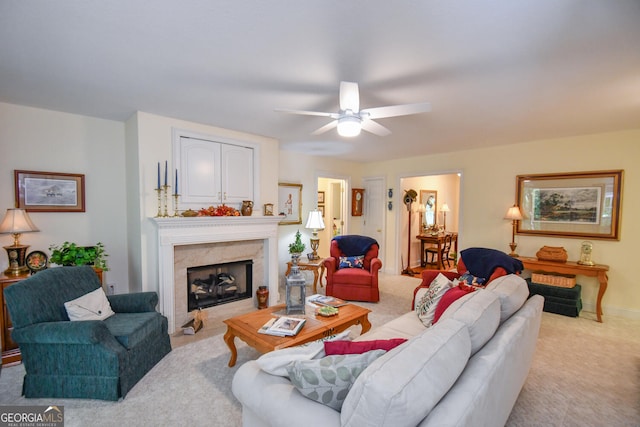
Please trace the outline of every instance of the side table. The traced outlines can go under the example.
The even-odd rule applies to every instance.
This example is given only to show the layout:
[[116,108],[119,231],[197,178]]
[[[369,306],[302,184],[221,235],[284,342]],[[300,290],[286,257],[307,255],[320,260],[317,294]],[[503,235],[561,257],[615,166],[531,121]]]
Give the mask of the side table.
[[[317,293],[317,285],[319,281],[322,288],[322,278],[324,274],[325,270],[324,263],[323,264],[324,259],[311,260],[300,258],[298,261],[298,266],[300,270],[312,271],[314,275],[313,290],[313,294]],[[291,270],[292,266],[292,262],[290,260],[287,264],[287,270],[284,276],[288,276]]]
[[9,314],[4,297],[4,290],[8,287],[30,276],[26,275],[22,276],[7,276],[3,274],[0,277],[1,292],[0,293],[0,307],[2,307],[2,314],[0,317],[0,335],[2,352],[1,357],[2,361],[2,365],[9,365],[21,362],[21,353],[19,347],[11,338],[12,323]]
[[609,269],[608,265],[597,264],[593,266],[581,265],[576,262],[568,261],[563,263],[559,262],[538,260],[537,258],[529,257],[518,257],[523,263],[525,269],[536,271],[564,274],[582,275],[597,278],[599,282],[599,290],[596,305],[596,311],[597,321],[602,323],[602,309],[601,304],[603,296],[608,286],[608,277],[606,273]]

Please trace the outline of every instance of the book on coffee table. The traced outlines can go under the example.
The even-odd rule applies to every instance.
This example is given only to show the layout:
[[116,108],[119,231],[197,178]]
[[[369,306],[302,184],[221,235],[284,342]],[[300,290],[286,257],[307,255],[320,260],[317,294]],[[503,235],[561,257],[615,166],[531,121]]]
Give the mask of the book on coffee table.
[[277,336],[293,336],[297,334],[303,326],[306,320],[305,318],[296,318],[284,316],[280,316],[271,319],[262,326],[258,331],[259,333]]
[[316,304],[321,306],[340,307],[348,304],[348,302],[338,298],[331,296],[327,296],[319,294],[314,294],[309,297],[307,301],[311,303]]

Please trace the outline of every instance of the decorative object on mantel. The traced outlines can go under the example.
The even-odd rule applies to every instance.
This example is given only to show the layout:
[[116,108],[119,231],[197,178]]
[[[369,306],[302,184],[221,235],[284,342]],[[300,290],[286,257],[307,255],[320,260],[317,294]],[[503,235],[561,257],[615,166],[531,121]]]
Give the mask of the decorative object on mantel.
[[161,166],[159,161],[157,165],[157,186],[154,190],[157,192],[158,204],[158,210],[156,217],[180,217],[178,205],[179,196],[178,187],[178,170],[175,168],[175,174],[174,193],[172,194],[173,202],[173,208],[174,214],[169,216],[168,207],[168,200],[170,185],[168,185],[168,161],[165,161],[164,178],[164,185],[161,185]]
[[241,212],[232,207],[223,204],[216,207],[212,206],[205,208],[201,209],[197,212],[197,216],[241,216]]
[[536,254],[537,259],[544,261],[563,262],[561,263],[567,262],[568,256],[567,251],[562,247],[543,246]]
[[323,230],[325,226],[322,216],[322,213],[318,209],[314,209],[316,210],[310,211],[307,222],[305,228],[312,229],[312,237],[310,238],[310,242],[312,253],[307,255],[309,260],[315,260],[319,259],[317,252],[319,245],[318,230]]
[[589,241],[584,241],[581,245],[581,253],[580,258],[577,262],[578,264],[590,266],[594,266],[596,264],[592,260],[591,255],[592,257],[593,244]]
[[264,208],[263,215],[266,216],[273,216],[273,204],[271,203],[266,203],[268,204],[264,204]]
[[8,276],[17,276],[26,275],[29,271],[25,262],[26,252],[30,245],[20,245],[20,237],[22,233],[33,232],[40,230],[34,225],[25,209],[8,208],[3,220],[0,224],[0,234],[12,234],[14,239],[13,245],[4,247],[7,252],[9,260],[9,266],[3,273]]
[[515,252],[517,245],[515,241],[515,235],[518,221],[522,220],[522,215],[520,210],[518,206],[514,204],[511,208],[509,208],[504,218],[512,221],[512,240],[509,245],[511,249],[511,253],[509,255],[513,257],[517,257],[519,255]]
[[242,202],[241,212],[242,216],[250,216],[252,215],[253,207],[253,201],[247,200],[246,200]]

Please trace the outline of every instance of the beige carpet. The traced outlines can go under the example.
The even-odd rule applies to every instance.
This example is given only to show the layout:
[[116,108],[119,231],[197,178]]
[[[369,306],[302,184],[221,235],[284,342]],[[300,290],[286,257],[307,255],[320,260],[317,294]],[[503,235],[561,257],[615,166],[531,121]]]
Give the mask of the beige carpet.
[[[540,336],[532,370],[507,424],[513,426],[640,426],[640,320],[634,321],[605,316],[605,324],[594,322],[595,314],[583,312],[579,319],[544,313]],[[229,390],[233,374],[243,363],[259,356],[258,352],[238,341],[238,362],[234,368],[227,368],[229,352],[222,339],[223,325],[208,325],[196,336],[174,338],[174,350],[146,375],[130,392],[124,400],[117,402],[71,399],[26,399],[20,396],[23,365],[3,368],[0,377],[0,405],[18,404],[61,405],[65,406],[66,426],[241,426],[241,408]],[[361,303],[374,311],[370,316],[373,327],[384,323],[409,309],[413,289],[420,283],[416,278],[382,275],[381,280],[382,301],[378,304]],[[360,327],[353,327],[353,334],[357,334]]]

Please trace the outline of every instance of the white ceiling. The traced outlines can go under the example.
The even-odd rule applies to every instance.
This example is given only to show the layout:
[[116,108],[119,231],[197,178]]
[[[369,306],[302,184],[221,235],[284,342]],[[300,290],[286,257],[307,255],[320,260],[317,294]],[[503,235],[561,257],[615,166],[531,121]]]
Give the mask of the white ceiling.
[[[138,110],[278,138],[282,148],[361,161],[372,161],[461,150],[541,139],[635,128],[640,128],[640,0],[432,0],[410,1],[366,0],[279,0],[275,1],[201,0],[76,0],[0,0],[0,101],[122,121]],[[338,89],[340,80],[359,82],[362,108],[428,101],[433,109],[432,113],[378,120],[393,133],[383,138],[365,133],[350,139],[338,137],[335,129],[318,137],[309,134],[330,120],[322,117],[298,116],[273,112],[274,108],[338,111]]]

